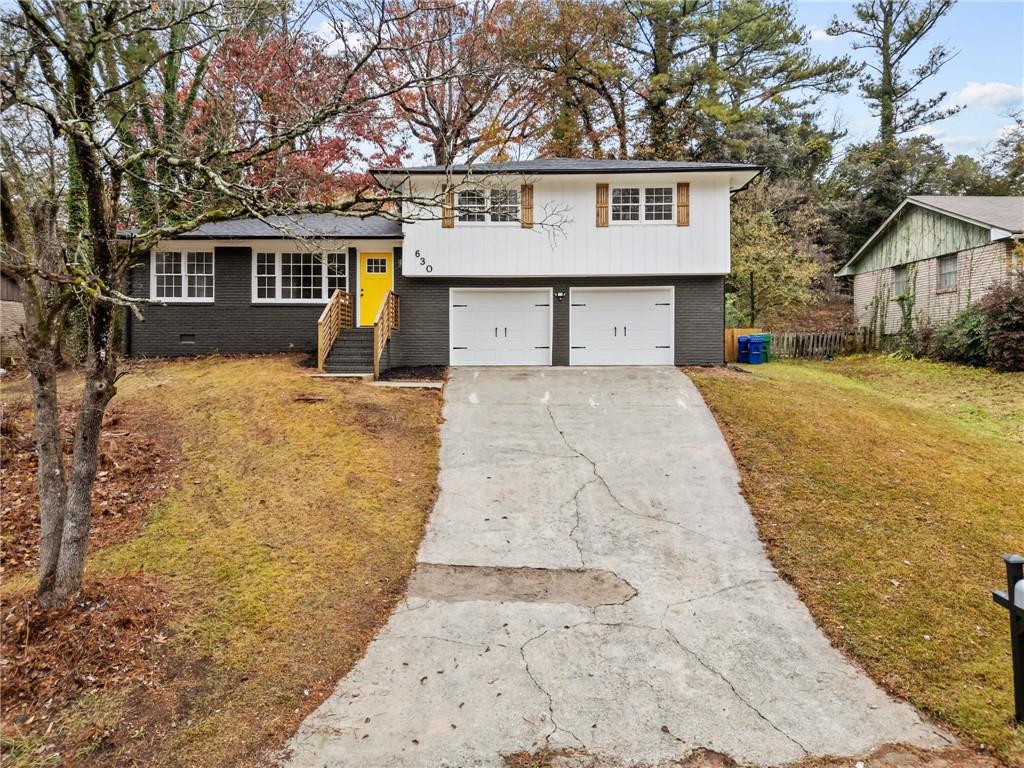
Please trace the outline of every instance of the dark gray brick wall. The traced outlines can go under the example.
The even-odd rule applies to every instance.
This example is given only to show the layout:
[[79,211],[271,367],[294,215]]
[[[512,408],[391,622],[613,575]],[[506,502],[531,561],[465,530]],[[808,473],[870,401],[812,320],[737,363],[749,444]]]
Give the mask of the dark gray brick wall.
[[[448,364],[449,342],[448,292],[450,287],[549,287],[568,293],[569,287],[665,285],[675,285],[675,356],[677,364],[719,364],[723,363],[724,295],[724,278],[720,276],[667,276],[580,278],[576,277],[501,279],[459,278],[406,278],[399,274],[396,278],[396,290],[401,300],[401,331],[396,340],[396,357],[402,366],[443,365]],[[553,339],[552,360],[555,365],[567,365],[569,361],[569,300],[553,303]]]
[[[144,322],[129,318],[125,349],[131,356],[167,356],[222,353],[258,353],[288,351],[315,352],[316,324],[322,305],[264,305],[251,303],[251,253],[249,248],[216,248],[214,304],[175,304],[144,307]],[[723,363],[724,278],[720,276],[664,276],[589,278],[406,278],[396,269],[395,288],[401,299],[401,331],[392,340],[383,363],[386,367],[448,364],[449,354],[448,292],[450,287],[550,287],[568,292],[570,286],[675,285],[675,355],[677,364],[719,364]],[[569,358],[569,299],[553,304],[553,364],[567,366]],[[149,261],[131,270],[132,295],[149,296]],[[350,291],[356,291],[357,266],[354,255],[349,258]],[[195,343],[183,344],[181,335],[194,334]]]
[[[251,248],[220,247],[215,249],[215,303],[197,304],[179,303],[143,307],[144,321],[129,317],[125,343],[126,352],[132,356],[168,356],[225,353],[263,353],[289,351],[314,352],[316,345],[316,323],[323,309],[323,305],[268,305],[251,303]],[[149,297],[150,264],[148,259],[131,269],[131,295]],[[355,270],[354,257],[349,257],[350,288]],[[182,343],[181,336],[188,334],[194,335],[195,343]]]

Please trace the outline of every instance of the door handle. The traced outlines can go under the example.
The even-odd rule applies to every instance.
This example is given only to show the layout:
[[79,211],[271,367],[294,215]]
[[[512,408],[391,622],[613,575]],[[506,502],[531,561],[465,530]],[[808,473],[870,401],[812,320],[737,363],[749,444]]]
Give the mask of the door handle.
[[617,326],[613,328],[614,332],[614,336],[617,337]]
[[505,327],[504,330],[504,336],[506,339],[508,335],[507,332],[507,327]]
[[499,328],[495,327],[495,338],[499,337],[498,336],[498,329]]
[[623,327],[624,333],[624,337],[627,336],[627,327],[625,326]]

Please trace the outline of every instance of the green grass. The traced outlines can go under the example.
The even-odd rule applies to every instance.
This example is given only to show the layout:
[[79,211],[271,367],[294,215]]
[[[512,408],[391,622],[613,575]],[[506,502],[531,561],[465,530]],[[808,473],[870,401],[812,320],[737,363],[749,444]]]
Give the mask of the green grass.
[[[135,538],[91,555],[86,580],[146,572],[168,585],[179,608],[169,632],[172,660],[167,683],[153,690],[113,690],[81,698],[61,715],[61,733],[80,748],[74,764],[101,765],[117,762],[164,766],[252,765],[263,750],[277,745],[353,664],[403,592],[435,494],[440,399],[436,391],[384,389],[353,382],[310,378],[291,356],[238,359],[206,359],[140,365],[118,384],[118,398],[125,407],[136,403],[179,425],[183,457],[180,475]],[[299,395],[323,396],[323,402],[297,402]]]
[[706,370],[690,372],[726,432],[742,471],[744,492],[757,517],[760,532],[776,565],[797,587],[817,619],[834,641],[857,657],[881,684],[1015,765],[1024,764],[1024,731],[1011,727],[1012,694],[1006,613],[992,604],[989,592],[1005,583],[1001,554],[1024,549],[1024,448],[1024,374],[1001,374],[947,365],[861,356],[829,362],[781,363],[746,368],[748,374]]

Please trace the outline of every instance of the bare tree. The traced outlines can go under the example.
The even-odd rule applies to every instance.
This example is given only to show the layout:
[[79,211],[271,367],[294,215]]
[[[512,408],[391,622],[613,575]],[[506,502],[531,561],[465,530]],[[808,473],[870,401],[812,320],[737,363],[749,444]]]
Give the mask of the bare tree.
[[[127,269],[159,241],[209,222],[239,217],[314,212],[398,217],[401,189],[379,193],[365,185],[331,197],[305,195],[279,183],[274,170],[278,158],[303,151],[317,131],[340,132],[371,115],[404,89],[432,84],[434,74],[410,73],[379,86],[371,71],[397,26],[410,22],[417,8],[394,11],[387,0],[340,0],[330,8],[335,19],[344,21],[346,34],[337,40],[331,73],[312,88],[295,88],[292,107],[267,115],[256,97],[234,105],[217,126],[201,119],[198,105],[217,98],[208,81],[209,65],[252,29],[243,4],[190,0],[153,4],[147,0],[19,0],[17,9],[3,16],[4,61],[0,81],[4,130],[2,172],[2,266],[20,284],[26,315],[23,343],[33,385],[41,530],[38,600],[45,606],[65,601],[80,589],[91,522],[91,502],[101,421],[119,378],[115,322],[126,306],[139,313],[141,302],[123,294]],[[55,368],[69,310],[80,305],[88,323],[84,380],[67,468],[60,424]],[[264,54],[258,44],[246,55]],[[435,200],[416,200],[419,206],[436,204]]]
[[[380,65],[373,70],[380,88],[394,91],[393,103],[396,116],[402,121],[414,138],[430,146],[436,164],[445,166],[460,160],[471,162],[488,153],[500,156],[511,147],[523,143],[539,130],[540,103],[545,98],[543,77],[520,65],[514,50],[518,27],[527,19],[526,7],[517,0],[396,0],[394,7],[401,10],[401,20],[389,27],[385,43],[380,50]],[[414,90],[394,87],[411,79],[430,84]]]

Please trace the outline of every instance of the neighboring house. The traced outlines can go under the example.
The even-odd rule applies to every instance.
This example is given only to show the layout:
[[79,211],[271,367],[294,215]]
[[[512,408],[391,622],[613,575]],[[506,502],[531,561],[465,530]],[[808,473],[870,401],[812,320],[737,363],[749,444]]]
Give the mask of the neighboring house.
[[16,339],[20,332],[24,321],[24,309],[21,301],[20,290],[15,279],[5,274],[0,274],[0,367],[4,366],[10,359],[20,357],[20,347]]
[[275,219],[272,227],[256,219],[210,224],[155,247],[148,262],[131,271],[133,294],[167,303],[144,308],[145,321],[129,318],[125,335],[126,351],[133,356],[316,350],[318,316],[338,288],[355,327],[343,328],[325,365],[326,371],[367,371],[373,365],[372,329],[389,294],[397,297],[401,325],[382,353],[381,367],[436,365],[534,365],[719,364],[723,361],[724,277],[730,270],[730,196],[747,185],[761,170],[753,165],[675,162],[551,159],[466,166],[377,169],[373,175],[387,188],[401,188],[408,199],[443,202],[437,206],[405,206],[403,226],[385,219],[314,215]]
[[915,327],[941,325],[981,298],[995,286],[1007,280],[1018,265],[1013,249],[1024,231],[1024,197],[996,196],[914,196],[906,199],[866,242],[837,275],[853,277],[854,306],[857,324],[889,335],[900,330],[903,316],[900,298],[910,311]]

